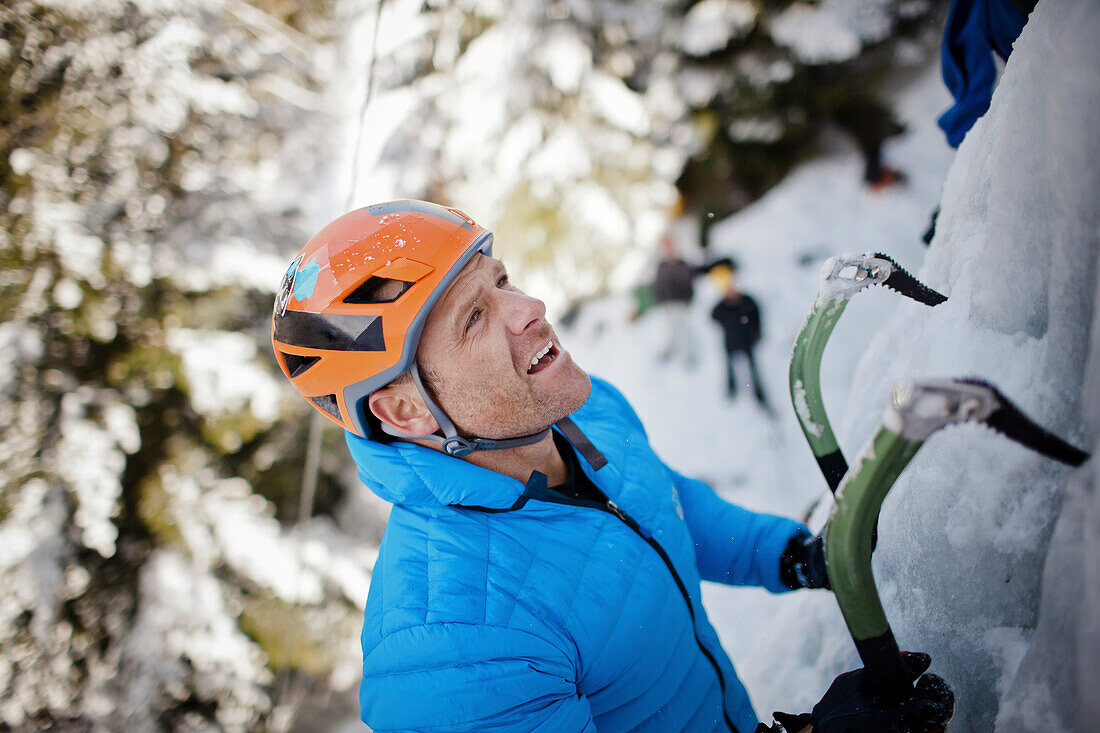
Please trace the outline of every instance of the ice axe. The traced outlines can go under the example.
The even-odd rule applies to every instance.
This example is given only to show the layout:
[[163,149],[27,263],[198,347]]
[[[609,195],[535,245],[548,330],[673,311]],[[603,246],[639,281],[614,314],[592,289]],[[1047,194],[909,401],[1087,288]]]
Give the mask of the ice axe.
[[1040,454],[1071,466],[1080,466],[1090,455],[1037,425],[995,387],[982,379],[959,379],[896,383],[882,422],[838,487],[834,509],[824,531],[826,564],[834,594],[871,683],[884,699],[905,699],[914,694],[914,688],[882,606],[874,581],[871,563],[872,537],[882,503],[897,479],[926,440],[937,430],[956,423],[973,422],[986,426]]
[[793,405],[801,428],[831,491],[835,493],[848,468],[847,462],[840,449],[824,408],[820,384],[820,366],[826,344],[849,301],[855,294],[877,283],[925,305],[934,306],[947,301],[946,297],[920,282],[884,253],[836,256],[826,261],[822,270],[820,288],[793,344],[789,368],[789,387]]

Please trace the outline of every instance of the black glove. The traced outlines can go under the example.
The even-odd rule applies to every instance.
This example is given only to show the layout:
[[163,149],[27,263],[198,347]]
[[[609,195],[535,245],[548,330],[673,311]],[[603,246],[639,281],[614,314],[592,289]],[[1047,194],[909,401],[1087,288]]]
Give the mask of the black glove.
[[813,733],[932,733],[943,730],[954,712],[954,695],[944,681],[934,674],[923,674],[930,664],[930,657],[926,654],[905,652],[903,656],[909,677],[917,681],[912,697],[896,702],[888,702],[877,698],[869,683],[864,668],[848,672],[837,677],[823,697],[814,707],[812,713],[796,715],[774,712],[775,721],[788,733],[796,733],[811,725]]
[[791,538],[780,560],[780,579],[790,589],[809,588],[822,588],[831,589],[825,561],[824,546],[824,539],[822,535],[813,536],[803,530]]

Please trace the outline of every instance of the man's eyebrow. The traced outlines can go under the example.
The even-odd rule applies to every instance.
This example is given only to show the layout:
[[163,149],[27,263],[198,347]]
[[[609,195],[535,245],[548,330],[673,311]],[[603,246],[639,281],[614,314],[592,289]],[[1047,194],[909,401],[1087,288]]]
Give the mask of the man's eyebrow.
[[488,266],[488,270],[493,276],[493,284],[495,285],[500,276],[508,274],[502,261],[490,258]]
[[[464,321],[471,307],[477,300],[485,289],[483,278],[473,277],[481,267],[481,259],[475,261],[474,269],[463,279],[468,281],[472,279],[475,283],[471,285],[466,282],[459,282],[459,291],[455,293],[458,303],[454,311],[453,324],[460,331],[464,330]],[[489,260],[491,268],[492,263],[499,263],[499,261],[480,255]]]

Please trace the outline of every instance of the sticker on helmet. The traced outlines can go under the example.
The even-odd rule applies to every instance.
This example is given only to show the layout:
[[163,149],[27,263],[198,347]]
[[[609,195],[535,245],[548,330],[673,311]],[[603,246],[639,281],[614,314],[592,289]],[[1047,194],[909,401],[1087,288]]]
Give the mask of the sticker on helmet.
[[279,290],[276,296],[274,310],[281,317],[285,315],[287,306],[290,298],[294,290],[294,285],[298,267],[303,259],[303,255],[299,255],[290,265],[285,272],[280,285]]
[[297,272],[293,284],[293,296],[295,300],[302,300],[310,298],[313,294],[317,284],[320,266],[314,257],[305,267]]

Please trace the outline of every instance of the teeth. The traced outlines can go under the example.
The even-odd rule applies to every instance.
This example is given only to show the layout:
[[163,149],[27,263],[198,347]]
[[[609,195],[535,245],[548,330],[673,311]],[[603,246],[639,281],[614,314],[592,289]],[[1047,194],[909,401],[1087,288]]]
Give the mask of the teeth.
[[538,353],[532,358],[531,363],[532,366],[538,363],[539,359],[546,355],[551,349],[553,344],[550,342]]

